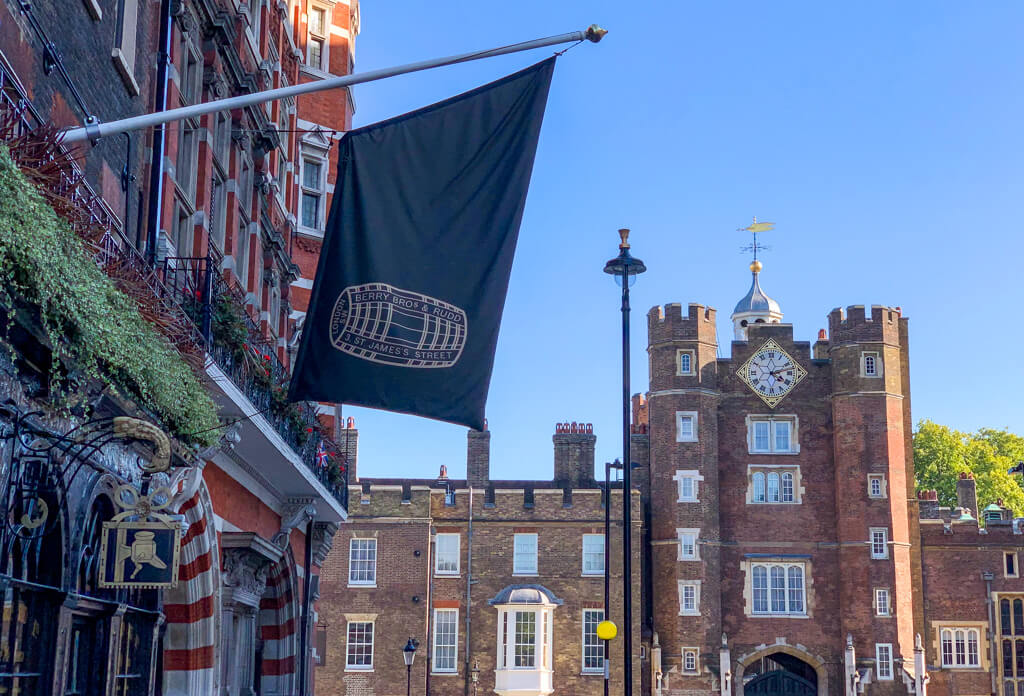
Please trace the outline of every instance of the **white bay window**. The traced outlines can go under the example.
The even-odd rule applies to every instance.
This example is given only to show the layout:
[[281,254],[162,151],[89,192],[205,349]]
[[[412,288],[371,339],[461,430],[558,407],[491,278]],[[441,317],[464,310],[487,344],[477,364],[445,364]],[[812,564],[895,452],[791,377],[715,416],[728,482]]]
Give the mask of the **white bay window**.
[[553,693],[553,611],[563,602],[544,587],[537,585],[513,585],[505,588],[488,602],[498,610],[497,633],[497,656],[495,672],[495,692],[499,694],[515,694],[519,696],[539,696]]

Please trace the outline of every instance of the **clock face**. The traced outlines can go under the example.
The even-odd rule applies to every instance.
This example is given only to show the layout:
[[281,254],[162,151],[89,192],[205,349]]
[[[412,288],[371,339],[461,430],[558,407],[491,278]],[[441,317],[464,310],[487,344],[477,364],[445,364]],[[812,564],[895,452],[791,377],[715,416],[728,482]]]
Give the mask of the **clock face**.
[[737,375],[756,393],[762,398],[769,407],[773,407],[790,392],[806,375],[806,371],[798,364],[773,340],[769,340],[758,349],[737,371]]

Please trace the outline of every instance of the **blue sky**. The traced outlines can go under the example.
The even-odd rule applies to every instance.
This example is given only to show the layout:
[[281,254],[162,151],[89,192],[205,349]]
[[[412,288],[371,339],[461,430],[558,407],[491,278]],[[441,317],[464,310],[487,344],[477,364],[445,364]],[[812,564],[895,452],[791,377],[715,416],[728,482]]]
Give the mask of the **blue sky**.
[[[750,235],[734,232],[754,215],[778,225],[768,236],[762,287],[781,304],[798,340],[814,340],[831,308],[853,304],[901,305],[910,322],[913,415],[968,430],[987,425],[1024,433],[1024,289],[1021,282],[1024,200],[1023,3],[1007,0],[973,3],[927,1],[841,3],[779,2],[433,2],[392,0],[362,3],[362,32],[356,46],[356,72],[572,31],[596,21],[611,32],[600,45],[580,45],[558,60],[510,285],[487,410],[492,434],[492,478],[551,477],[553,424],[567,419],[595,424],[598,463],[620,456],[619,290],[601,268],[617,251],[617,228],[632,227],[633,250],[650,269],[633,288],[633,392],[647,390],[645,311],[656,304],[699,302],[718,308],[720,344],[728,355],[731,308],[749,287],[748,258],[739,251]],[[465,475],[466,429],[425,419],[345,406],[360,428],[360,473],[367,476],[433,477],[444,463],[453,477]],[[356,86],[357,126],[398,115],[482,84],[549,56],[550,48]]]

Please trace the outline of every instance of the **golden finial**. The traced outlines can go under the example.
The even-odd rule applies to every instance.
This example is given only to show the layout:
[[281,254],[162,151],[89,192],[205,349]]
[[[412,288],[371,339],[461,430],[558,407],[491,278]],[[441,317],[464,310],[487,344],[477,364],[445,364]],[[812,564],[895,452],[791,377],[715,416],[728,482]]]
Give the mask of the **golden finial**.
[[623,228],[618,230],[621,240],[620,249],[627,249],[631,247],[628,242],[628,238],[631,231],[627,228]]
[[754,273],[758,273],[762,270],[763,266],[761,262],[755,259],[749,266],[750,270]]

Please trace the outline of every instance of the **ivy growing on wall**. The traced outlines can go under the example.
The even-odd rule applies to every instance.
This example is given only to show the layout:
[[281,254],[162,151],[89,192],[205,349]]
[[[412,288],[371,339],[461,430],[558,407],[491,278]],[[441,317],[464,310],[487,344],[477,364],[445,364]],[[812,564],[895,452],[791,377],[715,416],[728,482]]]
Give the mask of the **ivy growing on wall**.
[[12,161],[6,148],[0,147],[0,305],[10,312],[22,302],[38,309],[39,317],[55,359],[73,365],[87,376],[104,381],[153,412],[168,430],[183,441],[201,445],[213,444],[219,436],[217,410],[198,377],[172,345],[143,318],[134,302],[116,287],[91,258],[82,241],[48,204]]

